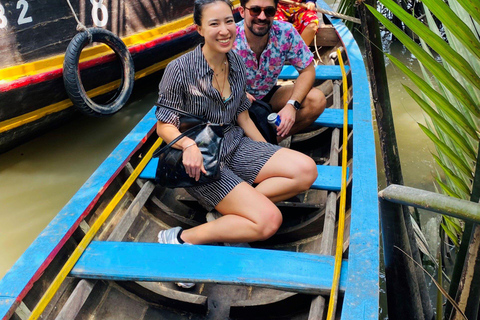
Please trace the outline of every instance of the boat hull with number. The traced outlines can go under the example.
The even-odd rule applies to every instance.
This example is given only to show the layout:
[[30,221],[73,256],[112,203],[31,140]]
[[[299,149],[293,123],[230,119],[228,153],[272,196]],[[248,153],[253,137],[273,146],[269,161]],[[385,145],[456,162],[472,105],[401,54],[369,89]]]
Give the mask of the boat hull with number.
[[[197,42],[198,36],[193,25],[192,12],[193,0],[170,1],[166,0],[155,1],[97,0],[53,0],[49,1],[29,0],[1,0],[0,5],[0,152],[3,152],[51,128],[64,122],[75,115],[63,83],[62,74],[63,57],[70,41],[76,33],[77,22],[68,4],[70,2],[79,20],[87,27],[98,27],[110,30],[125,42],[134,60],[135,78],[139,79],[161,71],[172,58],[192,48]],[[113,52],[104,45],[94,44],[83,50],[79,65],[83,84],[90,98],[99,99],[100,103],[109,99],[120,83],[121,67]],[[158,82],[159,76],[151,81]]]
[[[311,189],[297,196],[296,200],[277,203],[284,217],[280,230],[270,239],[240,247],[227,244],[199,245],[168,245],[156,243],[159,230],[177,226],[188,228],[207,222],[206,211],[183,189],[169,189],[154,184],[155,160],[150,157],[161,141],[156,134],[155,108],[151,110],[119,145],[40,235],[0,282],[0,315],[2,319],[36,318],[50,319],[324,319],[331,295],[335,262],[334,251],[340,214],[340,190],[345,187],[346,200],[343,241],[339,242],[341,264],[335,320],[379,319],[379,224],[375,151],[370,98],[366,72],[361,53],[348,29],[339,20],[333,20],[325,27],[335,31],[335,42],[331,34],[318,52],[324,65],[317,65],[317,86],[327,93],[327,108],[307,133],[295,135],[290,147],[311,156],[317,163],[318,177]],[[341,179],[343,151],[347,156],[346,166],[348,174],[345,184]],[[196,286],[190,289],[178,288],[176,281],[195,282]],[[288,65],[281,74],[283,79],[296,78]],[[340,71],[337,49],[341,49],[346,75]],[[346,110],[342,109],[342,97],[346,98]],[[342,94],[343,83],[347,84],[346,96]]]

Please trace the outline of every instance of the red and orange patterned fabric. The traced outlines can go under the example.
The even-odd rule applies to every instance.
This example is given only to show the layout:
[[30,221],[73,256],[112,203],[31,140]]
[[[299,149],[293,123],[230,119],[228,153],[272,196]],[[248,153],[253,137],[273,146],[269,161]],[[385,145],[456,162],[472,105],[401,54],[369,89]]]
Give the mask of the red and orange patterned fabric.
[[[292,23],[293,25],[301,35],[307,25],[313,22],[319,25],[318,15],[317,17],[316,11],[306,9],[300,6],[290,5],[285,5],[279,2],[277,9],[275,20],[284,21]],[[311,2],[313,1],[297,0],[293,0],[294,2],[301,3]]]

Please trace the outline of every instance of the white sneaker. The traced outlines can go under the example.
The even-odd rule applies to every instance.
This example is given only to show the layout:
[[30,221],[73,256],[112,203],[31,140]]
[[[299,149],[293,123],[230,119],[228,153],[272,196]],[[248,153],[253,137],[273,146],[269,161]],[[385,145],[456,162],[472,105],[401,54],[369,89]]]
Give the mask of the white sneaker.
[[[164,244],[176,244],[180,245],[179,237],[178,236],[181,230],[183,229],[180,227],[176,227],[169,229],[165,230],[161,230],[158,234],[158,242]],[[182,288],[189,289],[195,286],[195,283],[190,283],[176,282],[177,286],[181,287]]]

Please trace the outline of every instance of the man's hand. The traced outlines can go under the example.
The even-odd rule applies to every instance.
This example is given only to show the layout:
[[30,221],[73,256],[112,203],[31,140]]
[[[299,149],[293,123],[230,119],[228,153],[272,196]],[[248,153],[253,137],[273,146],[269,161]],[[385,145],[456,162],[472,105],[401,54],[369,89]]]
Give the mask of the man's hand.
[[296,114],[296,110],[294,106],[290,104],[286,104],[278,113],[279,117],[280,115],[281,122],[277,129],[277,135],[282,137],[286,137],[289,133],[291,129],[295,122]]
[[306,5],[307,9],[310,10],[315,10],[316,4],[315,6],[315,2],[307,2]]

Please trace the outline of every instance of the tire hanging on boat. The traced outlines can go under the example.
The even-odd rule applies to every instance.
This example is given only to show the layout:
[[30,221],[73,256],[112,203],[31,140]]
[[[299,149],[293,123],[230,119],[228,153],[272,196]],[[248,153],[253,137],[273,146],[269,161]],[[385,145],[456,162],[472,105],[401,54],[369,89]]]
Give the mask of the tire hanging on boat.
[[[133,89],[134,79],[135,74],[133,60],[128,49],[121,39],[111,32],[107,30],[99,28],[90,28],[85,31],[76,34],[69,44],[66,51],[63,67],[63,73],[64,85],[68,95],[75,106],[82,112],[88,115],[99,117],[113,114],[120,110],[128,100]],[[88,97],[81,80],[79,68],[79,61],[80,55],[84,47],[93,42],[100,42],[105,44],[111,48],[119,59],[122,65],[121,84],[114,97],[109,100],[106,104],[97,103]]]

